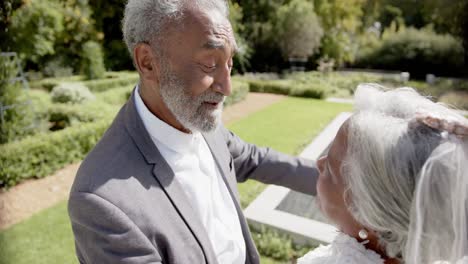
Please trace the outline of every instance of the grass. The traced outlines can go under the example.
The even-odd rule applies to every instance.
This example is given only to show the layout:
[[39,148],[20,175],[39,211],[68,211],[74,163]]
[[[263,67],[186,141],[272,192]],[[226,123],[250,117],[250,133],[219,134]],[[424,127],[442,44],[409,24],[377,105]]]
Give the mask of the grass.
[[38,264],[61,263],[78,263],[74,254],[74,245],[70,222],[69,221],[66,208],[66,200],[53,207],[49,208],[14,226],[0,233],[0,264],[25,264],[34,263]]
[[[349,111],[351,106],[309,99],[293,98],[288,98],[248,117],[230,125],[229,128],[246,141],[265,146],[269,146],[280,151],[292,154],[298,154],[308,142],[335,116],[342,111]],[[6,230],[0,232],[0,264],[13,263],[17,264],[30,263],[42,264],[59,263],[78,263],[75,256],[73,237],[66,209],[66,200],[55,206],[45,210],[22,222]],[[242,199],[242,207],[250,203],[266,186],[253,180],[245,183],[239,184],[239,189]],[[272,264],[286,263],[262,256],[261,263]]]
[[[286,153],[295,155],[300,153],[305,147],[338,113],[351,110],[351,106],[346,104],[340,104],[327,102],[319,100],[290,97],[282,101],[235,123],[228,127],[241,138],[247,142],[255,143],[260,146],[269,146],[276,150]],[[267,185],[255,181],[248,181],[238,185],[239,191],[241,195],[241,204],[244,209]]]

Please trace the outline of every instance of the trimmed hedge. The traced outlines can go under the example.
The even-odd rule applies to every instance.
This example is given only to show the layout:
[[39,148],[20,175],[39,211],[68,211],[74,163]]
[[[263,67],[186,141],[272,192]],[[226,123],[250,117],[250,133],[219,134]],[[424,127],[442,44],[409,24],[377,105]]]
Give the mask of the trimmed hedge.
[[139,76],[137,75],[129,75],[127,76],[121,77],[113,79],[104,79],[88,81],[83,82],[91,91],[96,92],[100,92],[104,91],[118,87],[130,85],[135,85],[137,84],[139,80]]
[[291,81],[289,80],[267,81],[255,81],[250,80],[249,82],[248,80],[250,92],[270,93],[277,94],[287,95],[291,96],[312,98],[321,99],[325,97],[326,88],[316,84],[312,83],[305,84],[305,83]]
[[133,90],[135,84],[131,84],[133,85],[129,85],[121,87],[114,88],[103,92],[97,93],[96,96],[99,100],[103,100],[102,101],[112,105],[121,105],[125,103],[127,101],[131,94]]
[[80,123],[86,123],[93,122],[105,119],[109,119],[113,117],[118,111],[118,107],[96,101],[80,105],[60,104],[54,104],[50,105],[48,110],[49,118],[49,122],[54,124],[52,130],[57,130],[74,125]]
[[93,100],[95,99],[94,95],[90,92],[88,88],[81,83],[60,83],[59,85],[55,86],[51,92],[51,98],[53,102],[58,103],[82,103],[86,101]]
[[460,40],[448,34],[438,34],[429,29],[422,29],[408,28],[397,32],[385,32],[381,42],[373,48],[367,49],[360,49],[357,55],[353,67],[405,71],[410,72],[412,76],[424,77],[428,73],[444,76],[464,76],[467,70],[464,66],[464,49]]
[[90,80],[86,81],[83,76],[74,76],[67,78],[50,78],[44,79],[38,82],[32,82],[30,86],[32,87],[44,89],[51,92],[53,88],[61,83],[66,82],[80,82],[89,88],[93,92],[102,92],[116,87],[120,87],[130,85],[136,85],[139,79],[138,74],[133,73],[129,72],[117,73],[111,72],[106,74],[107,78],[95,80]]
[[68,128],[63,130],[52,133],[44,133],[35,135],[13,143],[2,145],[2,150],[0,156],[0,187],[10,187],[17,184],[24,179],[44,177],[53,173],[64,166],[83,159],[88,152],[92,149],[107,129],[110,124],[111,120],[101,120],[101,121]]

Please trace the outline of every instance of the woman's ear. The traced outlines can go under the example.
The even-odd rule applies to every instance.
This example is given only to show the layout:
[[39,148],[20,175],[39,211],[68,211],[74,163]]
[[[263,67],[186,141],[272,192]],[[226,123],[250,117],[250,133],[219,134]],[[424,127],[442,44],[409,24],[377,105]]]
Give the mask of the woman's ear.
[[159,83],[159,65],[158,61],[159,59],[149,44],[143,43],[138,43],[134,49],[134,57],[135,65],[142,79],[148,81],[155,82]]

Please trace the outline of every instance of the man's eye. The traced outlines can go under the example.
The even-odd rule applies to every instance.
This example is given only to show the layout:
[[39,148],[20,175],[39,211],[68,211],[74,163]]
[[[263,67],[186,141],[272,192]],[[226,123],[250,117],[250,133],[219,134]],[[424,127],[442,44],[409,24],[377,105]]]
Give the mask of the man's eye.
[[206,72],[212,72],[216,69],[216,65],[212,65],[210,66],[206,65],[202,65],[203,70]]

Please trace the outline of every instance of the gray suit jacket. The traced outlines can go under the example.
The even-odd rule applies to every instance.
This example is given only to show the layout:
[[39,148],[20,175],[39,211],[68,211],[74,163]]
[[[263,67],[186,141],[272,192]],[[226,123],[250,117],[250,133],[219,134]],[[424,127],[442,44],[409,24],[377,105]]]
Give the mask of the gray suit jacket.
[[[148,134],[137,112],[133,95],[123,107],[106,133],[82,163],[71,190],[68,209],[75,238],[76,253],[80,263],[217,263],[216,258],[207,234],[192,207],[180,184],[174,180],[174,173],[161,155]],[[236,182],[242,182],[250,178],[266,183],[278,184],[303,192],[315,195],[317,172],[314,162],[282,154],[268,148],[261,148],[244,142],[221,125],[215,132],[203,134],[233,199],[239,217],[246,246],[246,263],[259,264],[259,257],[240,206]]]

